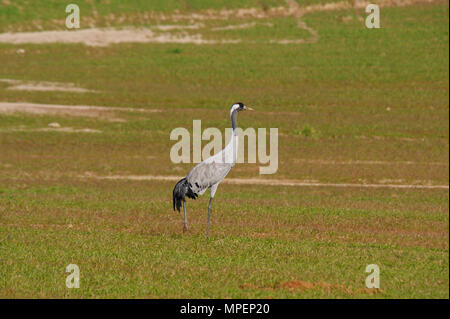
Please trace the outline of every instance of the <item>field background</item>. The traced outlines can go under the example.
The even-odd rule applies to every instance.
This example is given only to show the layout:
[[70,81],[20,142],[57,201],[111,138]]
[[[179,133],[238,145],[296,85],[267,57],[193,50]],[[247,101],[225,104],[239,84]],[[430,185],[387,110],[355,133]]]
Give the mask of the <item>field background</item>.
[[[264,0],[77,1],[81,11],[81,28],[119,28],[201,24],[201,30],[165,31],[164,35],[199,36],[215,43],[120,43],[95,47],[81,43],[9,43],[1,39],[6,33],[64,30],[66,1],[0,0],[0,297],[7,298],[349,298],[449,298],[449,24],[448,1],[373,1],[381,6],[381,29],[366,29],[364,8],[355,1],[333,6],[331,0],[282,1]],[[190,231],[182,233],[182,215],[171,211],[173,180],[129,179],[133,176],[184,177],[194,164],[171,164],[169,134],[174,127],[191,128],[193,119],[201,119],[204,127],[229,127],[228,109],[237,100],[255,108],[256,112],[239,114],[240,127],[279,127],[279,169],[275,175],[258,176],[258,164],[237,164],[227,178],[273,179],[273,185],[220,184],[214,201],[210,241],[205,240],[208,195],[187,203]],[[381,290],[365,290],[365,266],[374,263],[381,267]],[[65,267],[74,262],[81,270],[81,289],[67,289]],[[331,187],[335,183],[360,184],[437,186],[441,188]],[[82,91],[59,89],[36,90],[36,84],[50,83],[86,89]],[[275,185],[286,180],[320,183],[321,187],[296,187]],[[66,105],[104,106],[109,109],[72,111]],[[61,109],[39,109],[39,104],[59,105]],[[224,39],[241,41],[237,43],[220,43]],[[305,39],[304,43],[285,43],[298,39]],[[29,89],[13,86],[26,83]],[[286,8],[298,10],[291,15]],[[299,19],[307,28],[298,27]]]

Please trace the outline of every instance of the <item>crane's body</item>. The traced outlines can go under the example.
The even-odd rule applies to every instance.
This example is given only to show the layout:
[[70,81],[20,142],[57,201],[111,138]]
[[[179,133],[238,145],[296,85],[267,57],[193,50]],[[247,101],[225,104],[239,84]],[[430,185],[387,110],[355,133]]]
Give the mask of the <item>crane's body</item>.
[[187,219],[185,197],[196,199],[199,195],[203,195],[207,189],[210,189],[210,199],[208,209],[208,221],[206,235],[208,239],[211,209],[212,202],[218,186],[235,164],[237,159],[238,149],[237,112],[245,110],[253,110],[240,103],[234,103],[230,110],[230,115],[232,126],[232,135],[230,141],[223,150],[200,163],[193,168],[186,177],[177,182],[173,191],[173,207],[179,211],[182,203],[184,211],[184,230],[187,231]]

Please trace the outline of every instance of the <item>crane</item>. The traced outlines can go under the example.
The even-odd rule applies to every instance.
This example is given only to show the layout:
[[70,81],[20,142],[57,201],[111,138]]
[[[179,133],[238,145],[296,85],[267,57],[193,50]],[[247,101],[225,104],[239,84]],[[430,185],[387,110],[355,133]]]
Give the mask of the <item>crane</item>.
[[239,102],[233,104],[230,109],[230,115],[232,127],[232,134],[230,141],[224,149],[215,155],[210,157],[198,164],[190,171],[186,177],[177,182],[173,190],[173,209],[179,212],[182,204],[184,212],[184,222],[183,231],[187,231],[187,218],[185,196],[195,200],[199,195],[203,195],[206,190],[210,188],[210,196],[208,208],[208,216],[206,234],[207,239],[209,235],[211,208],[214,196],[220,183],[226,176],[235,164],[237,159],[238,141],[237,118],[238,112],[246,110],[254,110],[246,106],[243,103]]

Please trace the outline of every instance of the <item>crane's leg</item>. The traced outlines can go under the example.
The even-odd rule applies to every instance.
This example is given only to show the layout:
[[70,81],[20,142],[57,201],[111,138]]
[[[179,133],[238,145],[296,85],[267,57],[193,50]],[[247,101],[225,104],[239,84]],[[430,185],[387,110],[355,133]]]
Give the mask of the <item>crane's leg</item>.
[[210,197],[208,208],[208,219],[207,223],[206,238],[208,238],[209,234],[210,218],[212,202],[213,201],[213,197]]
[[218,186],[218,184],[216,184],[212,186],[210,190],[210,198],[208,208],[208,217],[206,233],[206,237],[208,240],[209,234],[210,220],[211,210],[212,202],[216,191]]
[[186,207],[185,200],[183,200],[184,217],[184,223],[183,232],[187,231],[188,229],[187,224],[187,220]]

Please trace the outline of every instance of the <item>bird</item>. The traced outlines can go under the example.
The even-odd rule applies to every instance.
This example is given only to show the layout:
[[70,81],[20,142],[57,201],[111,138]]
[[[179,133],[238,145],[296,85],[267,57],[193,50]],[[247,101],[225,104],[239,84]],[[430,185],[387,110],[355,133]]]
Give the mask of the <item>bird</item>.
[[229,142],[222,151],[208,158],[194,167],[188,174],[188,175],[177,182],[173,190],[173,209],[180,211],[181,205],[183,205],[184,215],[183,232],[187,231],[188,227],[185,197],[195,200],[199,195],[203,195],[207,189],[210,189],[210,197],[208,207],[208,215],[206,233],[207,240],[209,236],[210,220],[212,203],[219,184],[221,183],[236,163],[237,158],[238,142],[237,117],[238,112],[254,109],[246,106],[242,102],[237,102],[232,105],[230,109],[230,116],[232,128],[232,134]]

